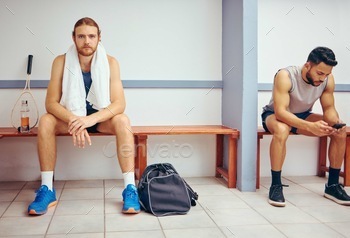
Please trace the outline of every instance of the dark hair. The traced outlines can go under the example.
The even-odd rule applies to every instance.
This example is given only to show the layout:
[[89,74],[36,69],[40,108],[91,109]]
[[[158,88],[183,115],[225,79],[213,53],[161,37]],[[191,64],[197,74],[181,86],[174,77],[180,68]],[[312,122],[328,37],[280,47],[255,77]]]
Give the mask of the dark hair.
[[75,23],[73,32],[72,33],[73,36],[75,36],[75,29],[80,26],[83,25],[93,26],[97,28],[98,32],[98,34],[99,36],[101,32],[98,25],[93,19],[88,17],[83,17],[85,18],[82,18]]
[[336,61],[334,52],[330,49],[326,47],[318,47],[314,49],[313,49],[309,55],[307,61],[315,64],[318,64],[322,62],[330,66],[336,66],[338,62]]

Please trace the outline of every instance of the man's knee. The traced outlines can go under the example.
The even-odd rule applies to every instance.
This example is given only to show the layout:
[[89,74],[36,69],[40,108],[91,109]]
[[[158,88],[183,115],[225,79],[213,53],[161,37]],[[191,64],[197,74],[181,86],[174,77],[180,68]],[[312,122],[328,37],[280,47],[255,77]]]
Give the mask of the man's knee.
[[43,115],[42,115],[39,121],[38,127],[38,131],[39,133],[41,132],[50,133],[50,132],[54,133],[57,123],[57,118],[56,118],[52,115],[47,113]]
[[291,128],[290,126],[284,123],[277,123],[273,129],[273,135],[274,139],[277,139],[282,141],[286,141],[289,135]]
[[45,114],[40,117],[39,124],[39,128],[49,128],[55,125],[56,119],[53,115],[47,113]]
[[331,139],[340,140],[342,141],[343,139],[345,142],[347,135],[347,134],[345,130],[341,130],[341,131],[334,133],[331,135],[330,136]]
[[130,125],[130,121],[128,117],[124,114],[120,114],[115,116],[114,116],[112,120],[112,122],[115,126],[115,127],[120,129],[121,128],[129,127]]

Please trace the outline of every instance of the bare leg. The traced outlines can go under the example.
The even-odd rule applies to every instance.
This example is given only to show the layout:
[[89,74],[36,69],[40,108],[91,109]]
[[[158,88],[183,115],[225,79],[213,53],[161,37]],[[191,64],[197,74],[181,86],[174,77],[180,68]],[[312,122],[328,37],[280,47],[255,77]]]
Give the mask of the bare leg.
[[337,169],[340,169],[342,165],[344,159],[346,146],[346,133],[345,131],[341,131],[330,136],[331,140],[330,141],[328,154],[330,163],[330,167]]
[[271,169],[274,171],[281,171],[285,160],[286,152],[286,144],[289,134],[290,130],[290,126],[284,123],[280,122],[276,120],[275,115],[270,115],[267,119],[266,124],[273,137],[272,138],[270,146],[270,157]]
[[28,207],[28,214],[33,215],[41,215],[46,213],[49,207],[53,206],[57,204],[56,193],[52,185],[53,172],[55,167],[56,159],[56,133],[62,131],[67,131],[67,126],[61,121],[56,118],[50,114],[44,114],[40,119],[38,130],[38,143],[37,143],[42,179],[42,185],[38,191],[35,199]]
[[117,153],[120,166],[123,173],[134,172],[134,156],[135,152],[134,143],[134,138],[128,117],[124,114],[120,114],[115,116],[110,120],[99,124],[97,129],[101,132],[107,133],[111,133],[116,135],[116,139]]
[[330,163],[329,172],[328,182],[325,186],[325,191],[324,196],[329,199],[339,204],[344,205],[350,205],[350,196],[346,192],[343,187],[339,182],[339,176],[343,160],[344,160],[346,143],[346,134],[345,130],[341,130],[336,132],[330,136],[331,139],[329,147],[329,151],[328,155]]
[[124,189],[122,194],[123,198],[123,205],[122,212],[129,214],[140,213],[140,205],[137,190],[135,186],[134,171],[134,156],[135,152],[134,143],[134,138],[128,117],[124,114],[114,116],[112,119],[98,125],[97,130],[101,132],[112,133],[116,135],[117,154],[120,166],[123,173],[125,189]]
[[276,119],[275,115],[271,115],[266,118],[266,124],[273,137],[272,138],[270,146],[270,155],[271,171],[272,179],[271,186],[269,192],[269,200],[268,200],[271,205],[281,207],[285,206],[285,200],[283,194],[283,186],[281,180],[281,171],[285,160],[286,152],[286,144],[289,134],[291,127],[286,124],[281,122]]
[[44,114],[40,119],[38,130],[38,138],[37,145],[40,165],[41,171],[53,171],[55,167],[56,161],[56,133],[67,132],[67,126],[61,121],[56,118],[50,114]]

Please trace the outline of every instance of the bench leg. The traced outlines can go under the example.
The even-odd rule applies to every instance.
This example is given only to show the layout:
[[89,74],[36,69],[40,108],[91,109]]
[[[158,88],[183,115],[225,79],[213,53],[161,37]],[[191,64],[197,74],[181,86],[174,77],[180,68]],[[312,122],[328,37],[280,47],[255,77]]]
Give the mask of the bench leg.
[[260,187],[260,142],[263,137],[258,135],[257,140],[257,148],[256,165],[256,189],[259,189]]
[[138,180],[140,179],[139,172],[139,159],[137,149],[138,149],[137,144],[138,146],[138,136],[136,136],[134,135],[135,150],[134,159],[134,163],[135,179]]
[[229,135],[229,139],[228,158],[229,156],[228,163],[228,187],[231,188],[236,188],[237,170],[237,138],[235,138],[231,135]]
[[140,179],[147,165],[147,135],[137,135],[136,138],[135,142],[136,144],[136,152],[135,167],[135,171],[136,177],[138,177]]
[[229,135],[228,156],[228,168],[227,170],[223,168],[223,141],[224,135],[217,135],[216,138],[216,177],[220,177],[221,175],[227,179],[228,181],[228,188],[236,188],[237,166],[237,139],[233,135]]
[[346,148],[344,162],[344,186],[350,186],[350,137],[348,134],[346,141]]
[[320,137],[319,140],[319,149],[318,160],[317,175],[320,177],[325,177],[325,176],[327,169],[327,164],[326,166],[327,158],[327,138],[326,136],[324,137]]
[[[223,167],[223,135],[216,135],[216,168],[220,168]],[[217,169],[215,175],[217,177],[221,177],[221,174]]]

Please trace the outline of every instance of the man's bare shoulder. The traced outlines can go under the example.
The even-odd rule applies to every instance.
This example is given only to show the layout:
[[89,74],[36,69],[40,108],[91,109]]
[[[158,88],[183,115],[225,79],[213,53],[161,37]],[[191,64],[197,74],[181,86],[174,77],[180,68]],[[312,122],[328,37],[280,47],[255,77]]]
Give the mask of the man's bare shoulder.
[[328,74],[327,83],[328,84],[326,84],[324,92],[329,92],[333,93],[335,88],[335,80],[333,75],[331,73],[329,76]]
[[65,63],[65,54],[60,55],[56,56],[53,62],[53,64],[57,64],[61,65]]
[[289,73],[286,69],[282,69],[280,70],[276,73],[275,79],[276,78],[289,78]]
[[115,66],[119,67],[119,64],[116,58],[110,55],[107,55],[108,61],[110,66]]
[[283,69],[280,69],[276,74],[274,81],[274,88],[279,90],[281,92],[287,92],[291,89],[292,85],[290,78],[289,73],[287,70]]

